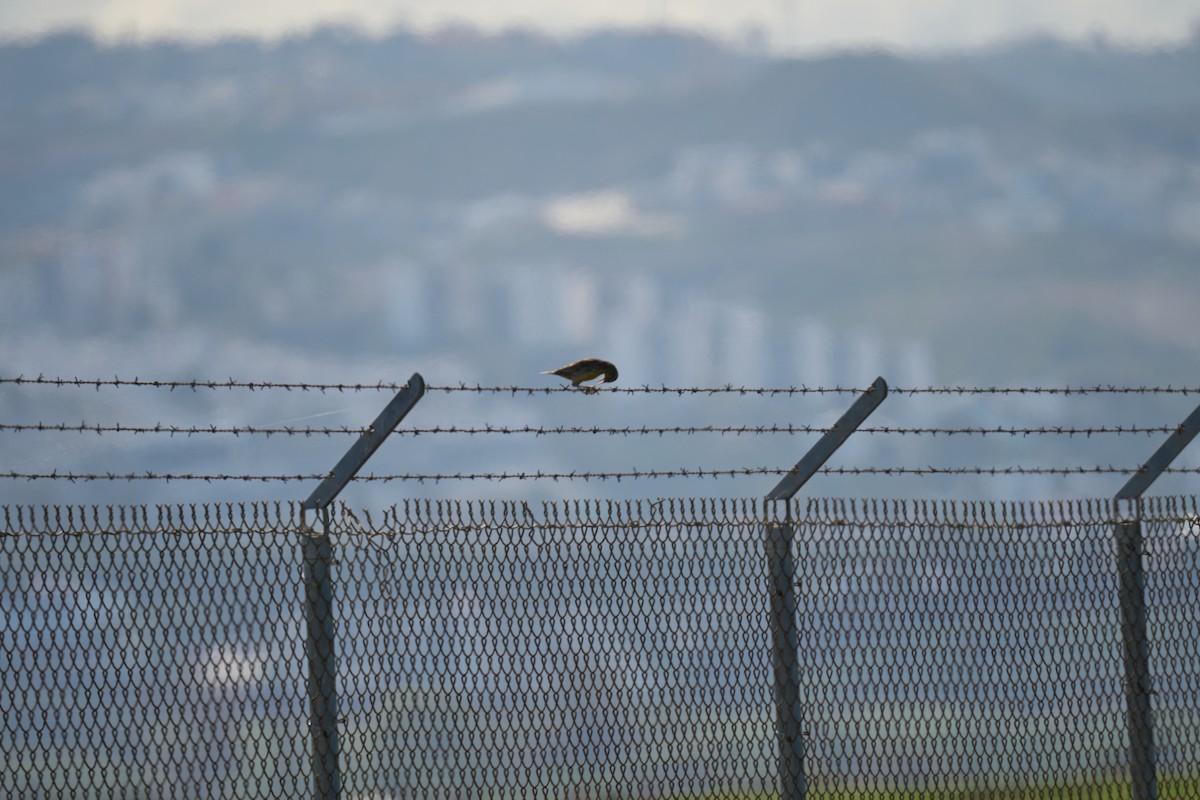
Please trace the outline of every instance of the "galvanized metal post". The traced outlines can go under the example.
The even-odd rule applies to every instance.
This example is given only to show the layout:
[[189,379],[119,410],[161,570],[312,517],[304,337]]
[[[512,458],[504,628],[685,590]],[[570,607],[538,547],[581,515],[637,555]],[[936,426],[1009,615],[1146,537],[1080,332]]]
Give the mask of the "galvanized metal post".
[[802,728],[803,711],[800,692],[799,639],[796,619],[798,607],[795,579],[795,563],[792,554],[794,528],[790,520],[782,523],[768,523],[766,533],[766,549],[768,562],[771,621],[773,689],[776,710],[776,728],[778,744],[778,760],[777,765],[781,800],[802,800],[806,797],[805,744]]
[[336,675],[336,633],[334,623],[334,601],[332,575],[333,551],[331,539],[330,511],[327,505],[321,512],[323,530],[319,533],[306,533],[303,544],[305,599],[307,629],[308,693],[310,708],[310,736],[312,743],[311,760],[316,800],[336,800],[340,795],[339,751],[337,722],[338,706]]
[[1151,702],[1152,690],[1145,596],[1145,574],[1142,556],[1143,542],[1140,497],[1200,431],[1200,407],[1197,407],[1148,460],[1114,496],[1117,501],[1134,501],[1135,513],[1131,519],[1117,519],[1114,524],[1121,624],[1130,774],[1133,800],[1157,800],[1156,750]]
[[[807,794],[806,759],[800,684],[799,634],[797,624],[796,568],[792,550],[794,531],[790,509],[787,504],[783,521],[769,521],[766,526],[766,551],[768,566],[771,613],[772,655],[778,750],[778,768],[781,800],[804,800]],[[888,387],[883,378],[878,378],[773,489],[765,498],[769,501],[781,501],[786,504],[878,406],[887,396]]]
[[1152,711],[1145,595],[1145,578],[1142,556],[1143,538],[1139,511],[1136,518],[1116,522],[1116,551],[1119,581],[1118,587],[1121,622],[1129,766],[1133,800],[1157,800],[1156,757]]
[[310,510],[320,510],[323,530],[318,534],[305,525],[301,540],[305,594],[306,648],[308,667],[307,687],[310,709],[311,766],[313,773],[315,800],[339,800],[341,789],[338,732],[338,700],[336,674],[336,634],[334,608],[332,527],[330,504],[407,414],[423,396],[426,386],[421,375],[415,373],[300,506],[302,515]]

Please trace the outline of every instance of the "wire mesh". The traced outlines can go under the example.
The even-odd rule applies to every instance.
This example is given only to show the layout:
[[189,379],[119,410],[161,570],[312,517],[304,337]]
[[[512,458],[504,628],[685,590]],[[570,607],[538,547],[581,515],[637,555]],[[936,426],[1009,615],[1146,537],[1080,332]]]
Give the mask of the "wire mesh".
[[0,776],[5,796],[16,798],[300,797],[311,783],[305,760],[304,642],[300,626],[302,585],[295,579],[294,534],[281,532],[268,507],[248,516],[240,528],[219,509],[161,509],[6,509],[0,548],[3,620],[0,672],[5,702],[0,741],[5,756]]
[[[684,498],[653,501],[411,502],[371,514],[343,506],[332,509],[330,532],[341,790],[345,798],[478,797],[771,797],[779,791],[766,530],[787,515],[794,527],[801,729],[808,798],[1129,797],[1114,520],[1128,511],[1106,501],[1022,503],[810,500],[786,506],[758,501]],[[314,535],[292,505],[3,508],[0,514],[0,675],[7,704],[0,722],[0,783],[12,797],[287,798],[312,795],[303,547]],[[1192,497],[1147,499],[1138,507],[1144,531],[1151,666],[1161,798],[1195,797],[1200,787],[1200,510]]]

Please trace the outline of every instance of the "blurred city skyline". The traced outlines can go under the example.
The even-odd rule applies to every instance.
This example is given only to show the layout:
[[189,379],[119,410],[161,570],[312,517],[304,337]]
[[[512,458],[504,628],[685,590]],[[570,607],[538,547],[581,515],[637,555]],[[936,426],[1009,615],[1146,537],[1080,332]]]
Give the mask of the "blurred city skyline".
[[1102,2],[956,2],[952,0],[919,0],[898,4],[884,0],[750,0],[735,4],[706,0],[612,0],[602,3],[561,4],[542,0],[451,0],[436,4],[398,3],[381,4],[354,0],[303,0],[287,3],[262,3],[123,0],[100,3],[93,0],[18,0],[0,6],[0,27],[6,39],[36,36],[66,28],[89,28],[102,38],[147,40],[159,37],[194,39],[239,35],[271,38],[302,33],[324,25],[343,24],[380,34],[402,26],[424,32],[464,25],[490,32],[518,28],[558,35],[579,35],[598,28],[673,28],[690,30],[776,53],[809,53],[851,48],[883,47],[906,51],[971,49],[1031,36],[1047,36],[1071,40],[1098,39],[1124,45],[1154,47],[1177,43],[1192,35],[1200,21],[1200,4],[1192,0],[1106,0]]

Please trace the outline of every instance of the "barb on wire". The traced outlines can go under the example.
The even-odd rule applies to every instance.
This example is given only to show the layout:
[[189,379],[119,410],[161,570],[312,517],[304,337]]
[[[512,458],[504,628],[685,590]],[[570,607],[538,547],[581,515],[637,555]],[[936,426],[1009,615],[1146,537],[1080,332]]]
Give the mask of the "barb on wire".
[[[832,430],[828,427],[782,424],[730,426],[633,426],[617,427],[595,426],[510,426],[486,424],[482,426],[444,426],[399,428],[392,434],[403,436],[442,435],[607,435],[614,436],[683,434],[688,435],[711,433],[726,435],[807,434],[822,434]],[[148,434],[163,434],[189,437],[202,434],[318,436],[359,435],[368,432],[367,428],[345,426],[329,427],[191,426],[156,424],[151,426],[87,423],[39,423],[0,423],[0,432],[54,432]],[[881,426],[860,428],[857,433],[883,435],[979,436],[1000,435],[1016,436],[1051,435],[1067,436],[1171,434],[1177,426],[1102,426],[1087,427],[1051,426],[1027,427],[1002,426],[988,427],[923,427]]]
[[[114,377],[107,378],[51,377],[40,375],[33,377],[18,376],[0,376],[0,384],[90,388],[94,389],[132,387],[197,390],[242,389],[251,391],[272,390],[330,392],[397,391],[404,387],[403,383],[382,381],[371,383],[328,383],[253,381],[226,379],[193,379],[171,380]],[[1200,394],[1200,387],[1091,385],[1060,387],[978,387],[960,386],[892,387],[891,394],[1006,395],[1173,394]],[[820,386],[752,387],[726,384],[721,386],[699,387],[635,386],[629,387],[603,386],[595,388],[595,393],[624,394],[695,395],[735,394],[742,395],[862,394],[866,387]],[[460,383],[456,385],[432,385],[425,387],[428,392],[453,392],[525,395],[572,395],[580,393],[566,386],[503,386]]]
[[[457,473],[370,474],[356,476],[353,480],[367,482],[428,482],[482,480],[494,481],[509,480],[599,480],[695,478],[710,478],[787,474],[791,469],[772,467],[747,467],[726,469],[682,468],[663,470],[590,471],[553,472],[540,471]],[[954,475],[1039,475],[1132,474],[1140,471],[1138,467],[1092,466],[1042,467],[1013,466],[1001,467],[824,467],[819,471],[823,474],[846,475],[921,476]],[[241,474],[141,473],[73,473],[54,470],[48,473],[0,472],[0,479],[23,480],[54,480],[71,482],[116,481],[285,482],[322,480],[326,475],[308,474]],[[1165,473],[1200,474],[1200,467],[1166,469]]]

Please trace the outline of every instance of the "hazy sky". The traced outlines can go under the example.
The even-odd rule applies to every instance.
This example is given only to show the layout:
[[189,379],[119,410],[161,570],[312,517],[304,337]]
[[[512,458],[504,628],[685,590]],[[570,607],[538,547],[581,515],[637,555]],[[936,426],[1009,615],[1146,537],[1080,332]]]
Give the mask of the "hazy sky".
[[134,34],[139,38],[162,33],[207,37],[230,31],[247,32],[271,36],[304,29],[322,21],[343,20],[381,29],[399,22],[425,30],[460,20],[489,30],[519,25],[566,33],[606,25],[639,26],[664,23],[708,31],[737,39],[756,26],[775,44],[809,49],[880,43],[902,48],[971,46],[1039,31],[1074,39],[1102,33],[1117,41],[1149,43],[1186,38],[1200,17],[1200,0],[732,0],[453,0],[387,2],[383,0],[0,0],[0,29],[6,37],[39,32],[49,28],[85,24],[111,36]]

